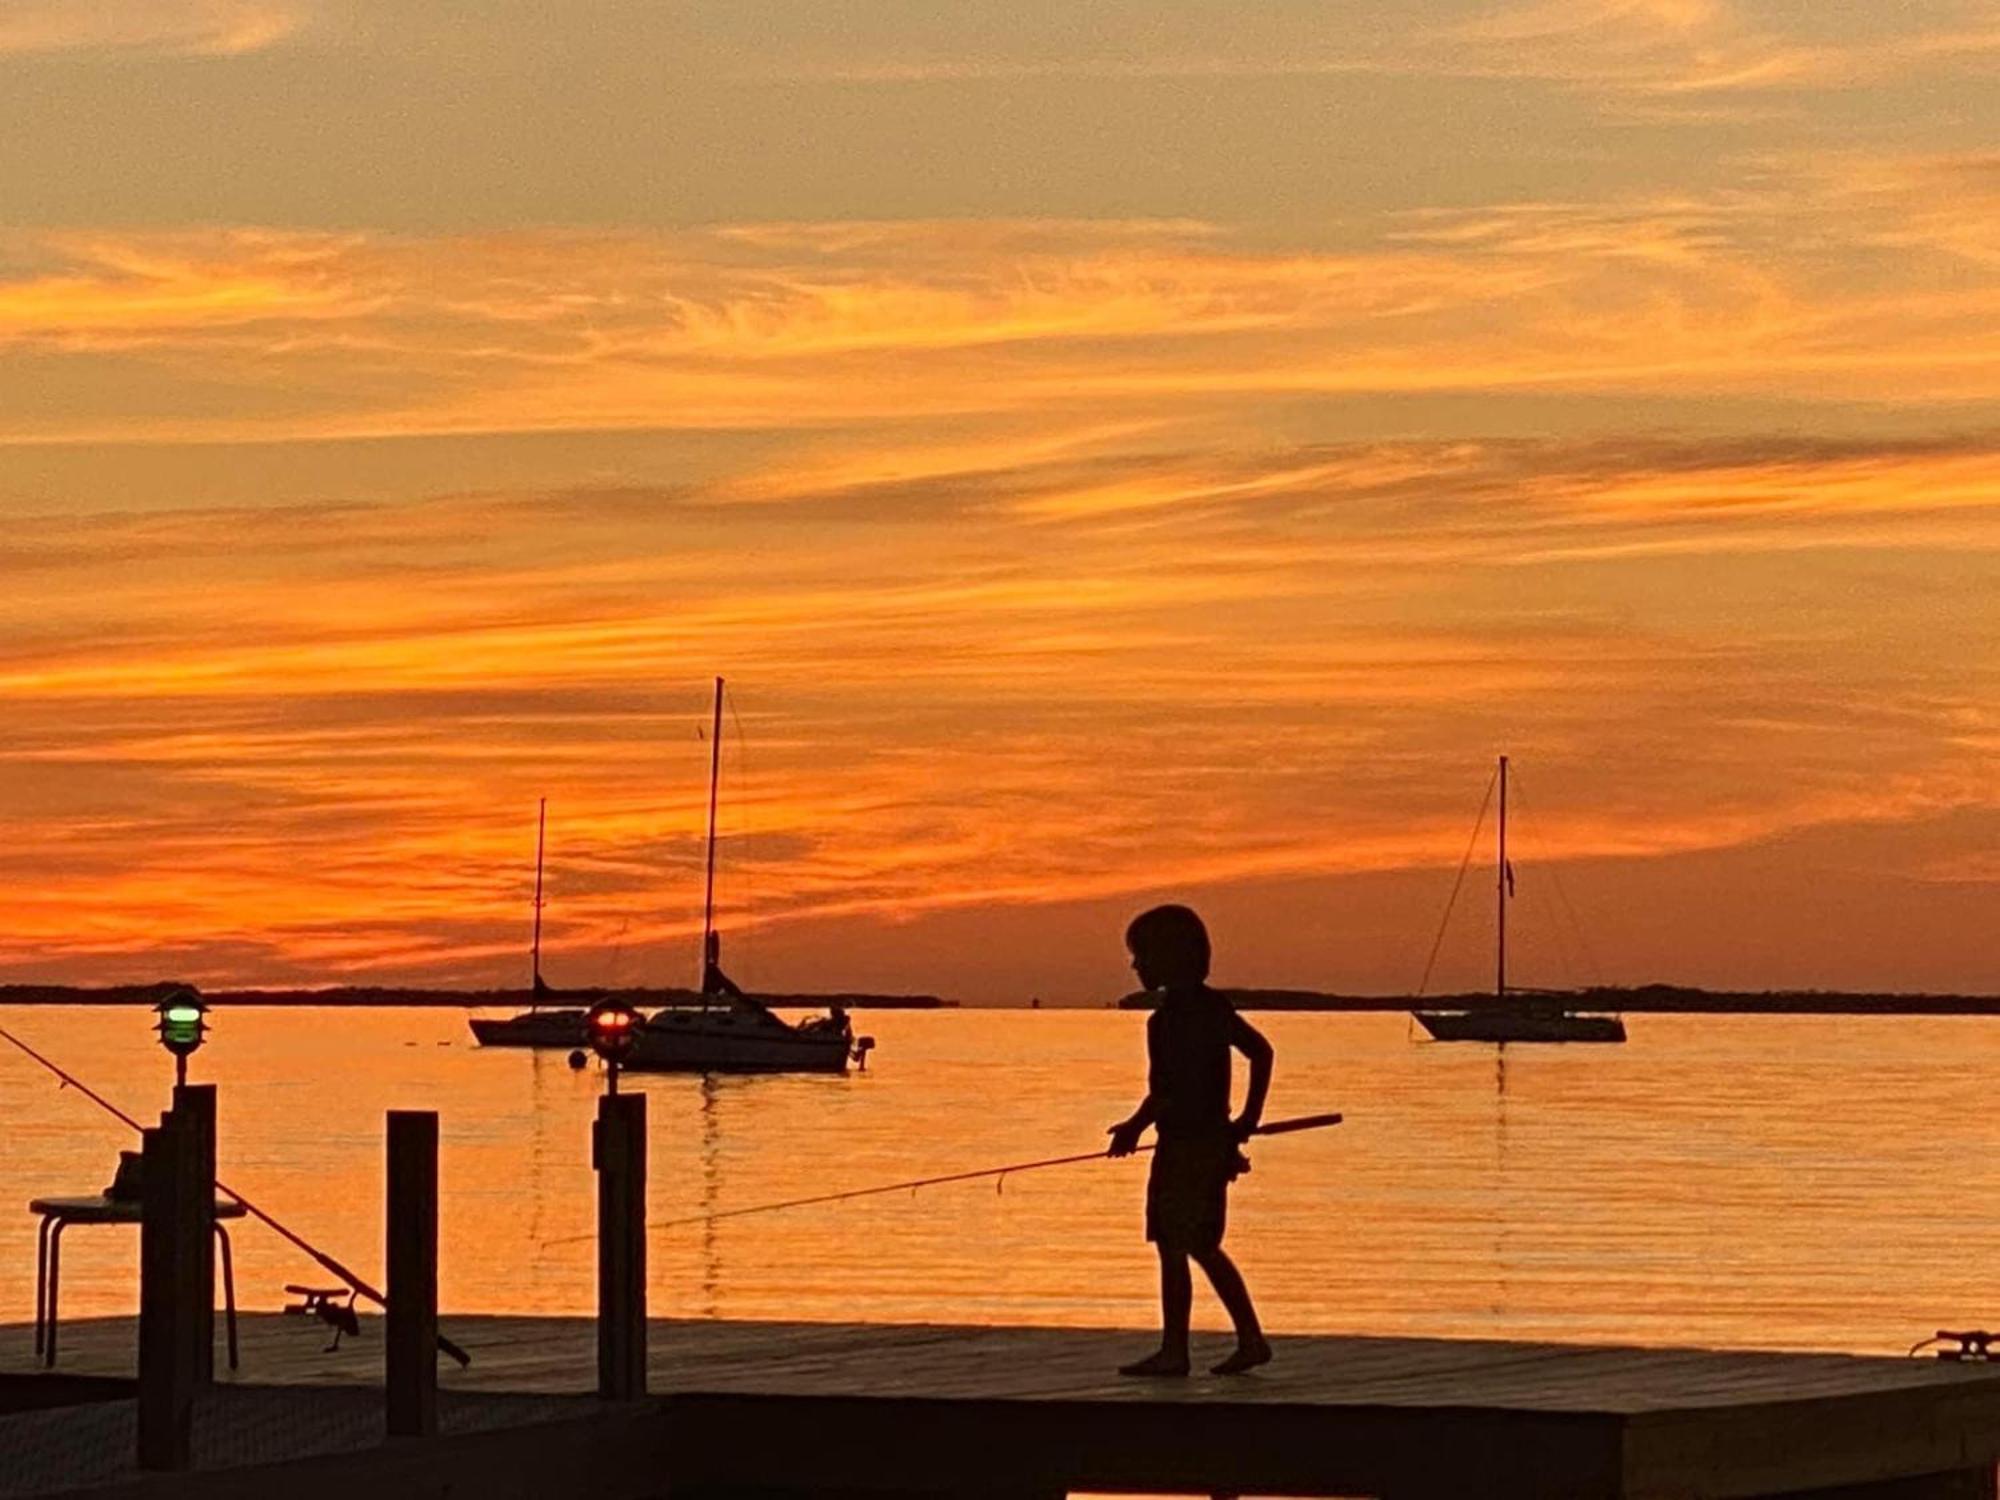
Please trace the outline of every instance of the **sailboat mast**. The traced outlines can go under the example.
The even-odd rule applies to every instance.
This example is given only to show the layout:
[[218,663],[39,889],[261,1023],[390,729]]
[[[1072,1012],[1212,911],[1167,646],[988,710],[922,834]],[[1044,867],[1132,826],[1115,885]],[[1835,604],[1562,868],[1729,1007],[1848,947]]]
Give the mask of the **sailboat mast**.
[[702,950],[702,989],[707,991],[709,973],[715,959],[714,936],[714,900],[717,818],[724,685],[724,677],[715,677],[711,733],[711,770],[708,807],[703,941]]
[[533,933],[531,947],[532,992],[537,1001],[542,987],[539,965],[543,901],[543,870],[547,798],[543,796],[539,801],[536,867],[534,896]]
[[1508,889],[1506,852],[1508,756],[1500,755],[1498,765],[1499,800],[1496,880],[1497,934],[1496,998],[1504,999],[1507,987],[1506,974],[1506,916]]

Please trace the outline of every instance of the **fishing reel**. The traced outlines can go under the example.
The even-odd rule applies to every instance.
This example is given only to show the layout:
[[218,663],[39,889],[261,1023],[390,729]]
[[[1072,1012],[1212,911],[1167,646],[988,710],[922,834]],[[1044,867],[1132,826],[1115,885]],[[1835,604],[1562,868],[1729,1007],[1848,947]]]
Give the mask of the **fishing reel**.
[[[350,1287],[318,1288],[295,1284],[286,1284],[283,1290],[302,1299],[297,1303],[284,1306],[284,1314],[314,1317],[333,1329],[333,1338],[323,1352],[330,1353],[337,1352],[343,1335],[359,1336],[361,1329],[355,1307],[356,1290]],[[343,1303],[335,1300],[344,1296],[347,1300]]]

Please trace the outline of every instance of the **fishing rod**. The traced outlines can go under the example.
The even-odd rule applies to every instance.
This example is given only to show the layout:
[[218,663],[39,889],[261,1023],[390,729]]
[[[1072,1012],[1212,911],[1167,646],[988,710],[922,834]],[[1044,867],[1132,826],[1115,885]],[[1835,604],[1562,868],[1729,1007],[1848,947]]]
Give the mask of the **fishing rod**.
[[[877,1195],[994,1177],[1003,1179],[1015,1173],[1106,1159],[1109,1150],[1101,1150],[850,1190],[654,1222],[645,1226],[650,1230],[673,1228],[774,1211],[845,1201]],[[1254,1136],[1280,1135],[1339,1125],[1344,1117],[1336,1112],[1288,1118],[1260,1125],[1250,1133]],[[546,1241],[544,1247],[580,1242],[595,1237],[587,1234]],[[1156,1141],[1135,1147],[1135,1154],[1156,1150]]]
[[[386,1310],[388,1305],[385,1295],[328,1253],[317,1248],[280,1221],[218,1178],[213,1187],[351,1288],[353,1292]],[[0,1036],[57,1077],[64,1087],[73,1088],[128,1127],[143,1134],[145,1126],[5,1028],[0,1028]],[[437,1347],[463,1367],[469,1366],[472,1356],[441,1332],[436,1337]]]

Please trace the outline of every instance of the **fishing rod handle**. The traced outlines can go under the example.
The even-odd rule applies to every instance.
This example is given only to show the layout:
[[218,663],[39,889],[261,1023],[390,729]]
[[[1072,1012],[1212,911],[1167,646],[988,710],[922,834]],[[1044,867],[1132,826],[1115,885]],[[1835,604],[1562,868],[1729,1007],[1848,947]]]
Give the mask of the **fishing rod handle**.
[[1283,1134],[1333,1126],[1342,1122],[1343,1114],[1335,1112],[1315,1115],[1297,1117],[1261,1124],[1252,1134],[1259,1136]]

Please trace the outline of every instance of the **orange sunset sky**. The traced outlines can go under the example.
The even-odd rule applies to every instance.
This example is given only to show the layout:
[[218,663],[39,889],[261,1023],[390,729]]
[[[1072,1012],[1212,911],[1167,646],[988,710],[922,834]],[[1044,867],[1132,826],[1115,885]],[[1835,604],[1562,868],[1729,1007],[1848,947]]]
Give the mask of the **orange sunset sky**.
[[[979,1000],[1099,1001],[1127,989],[1118,924],[1151,899],[1191,898],[1213,917],[1226,981],[1398,992],[1415,984],[1497,752],[1516,757],[1521,981],[2000,990],[2000,4],[1968,0],[1421,0],[1381,8],[1290,0],[539,0],[9,0],[0,7],[0,779],[5,789],[0,980],[522,983],[538,795],[551,799],[547,973],[559,985],[694,979],[709,678],[729,676],[721,892],[732,969],[750,986],[923,989]],[[1487,983],[1491,881],[1481,873],[1432,987]]]

